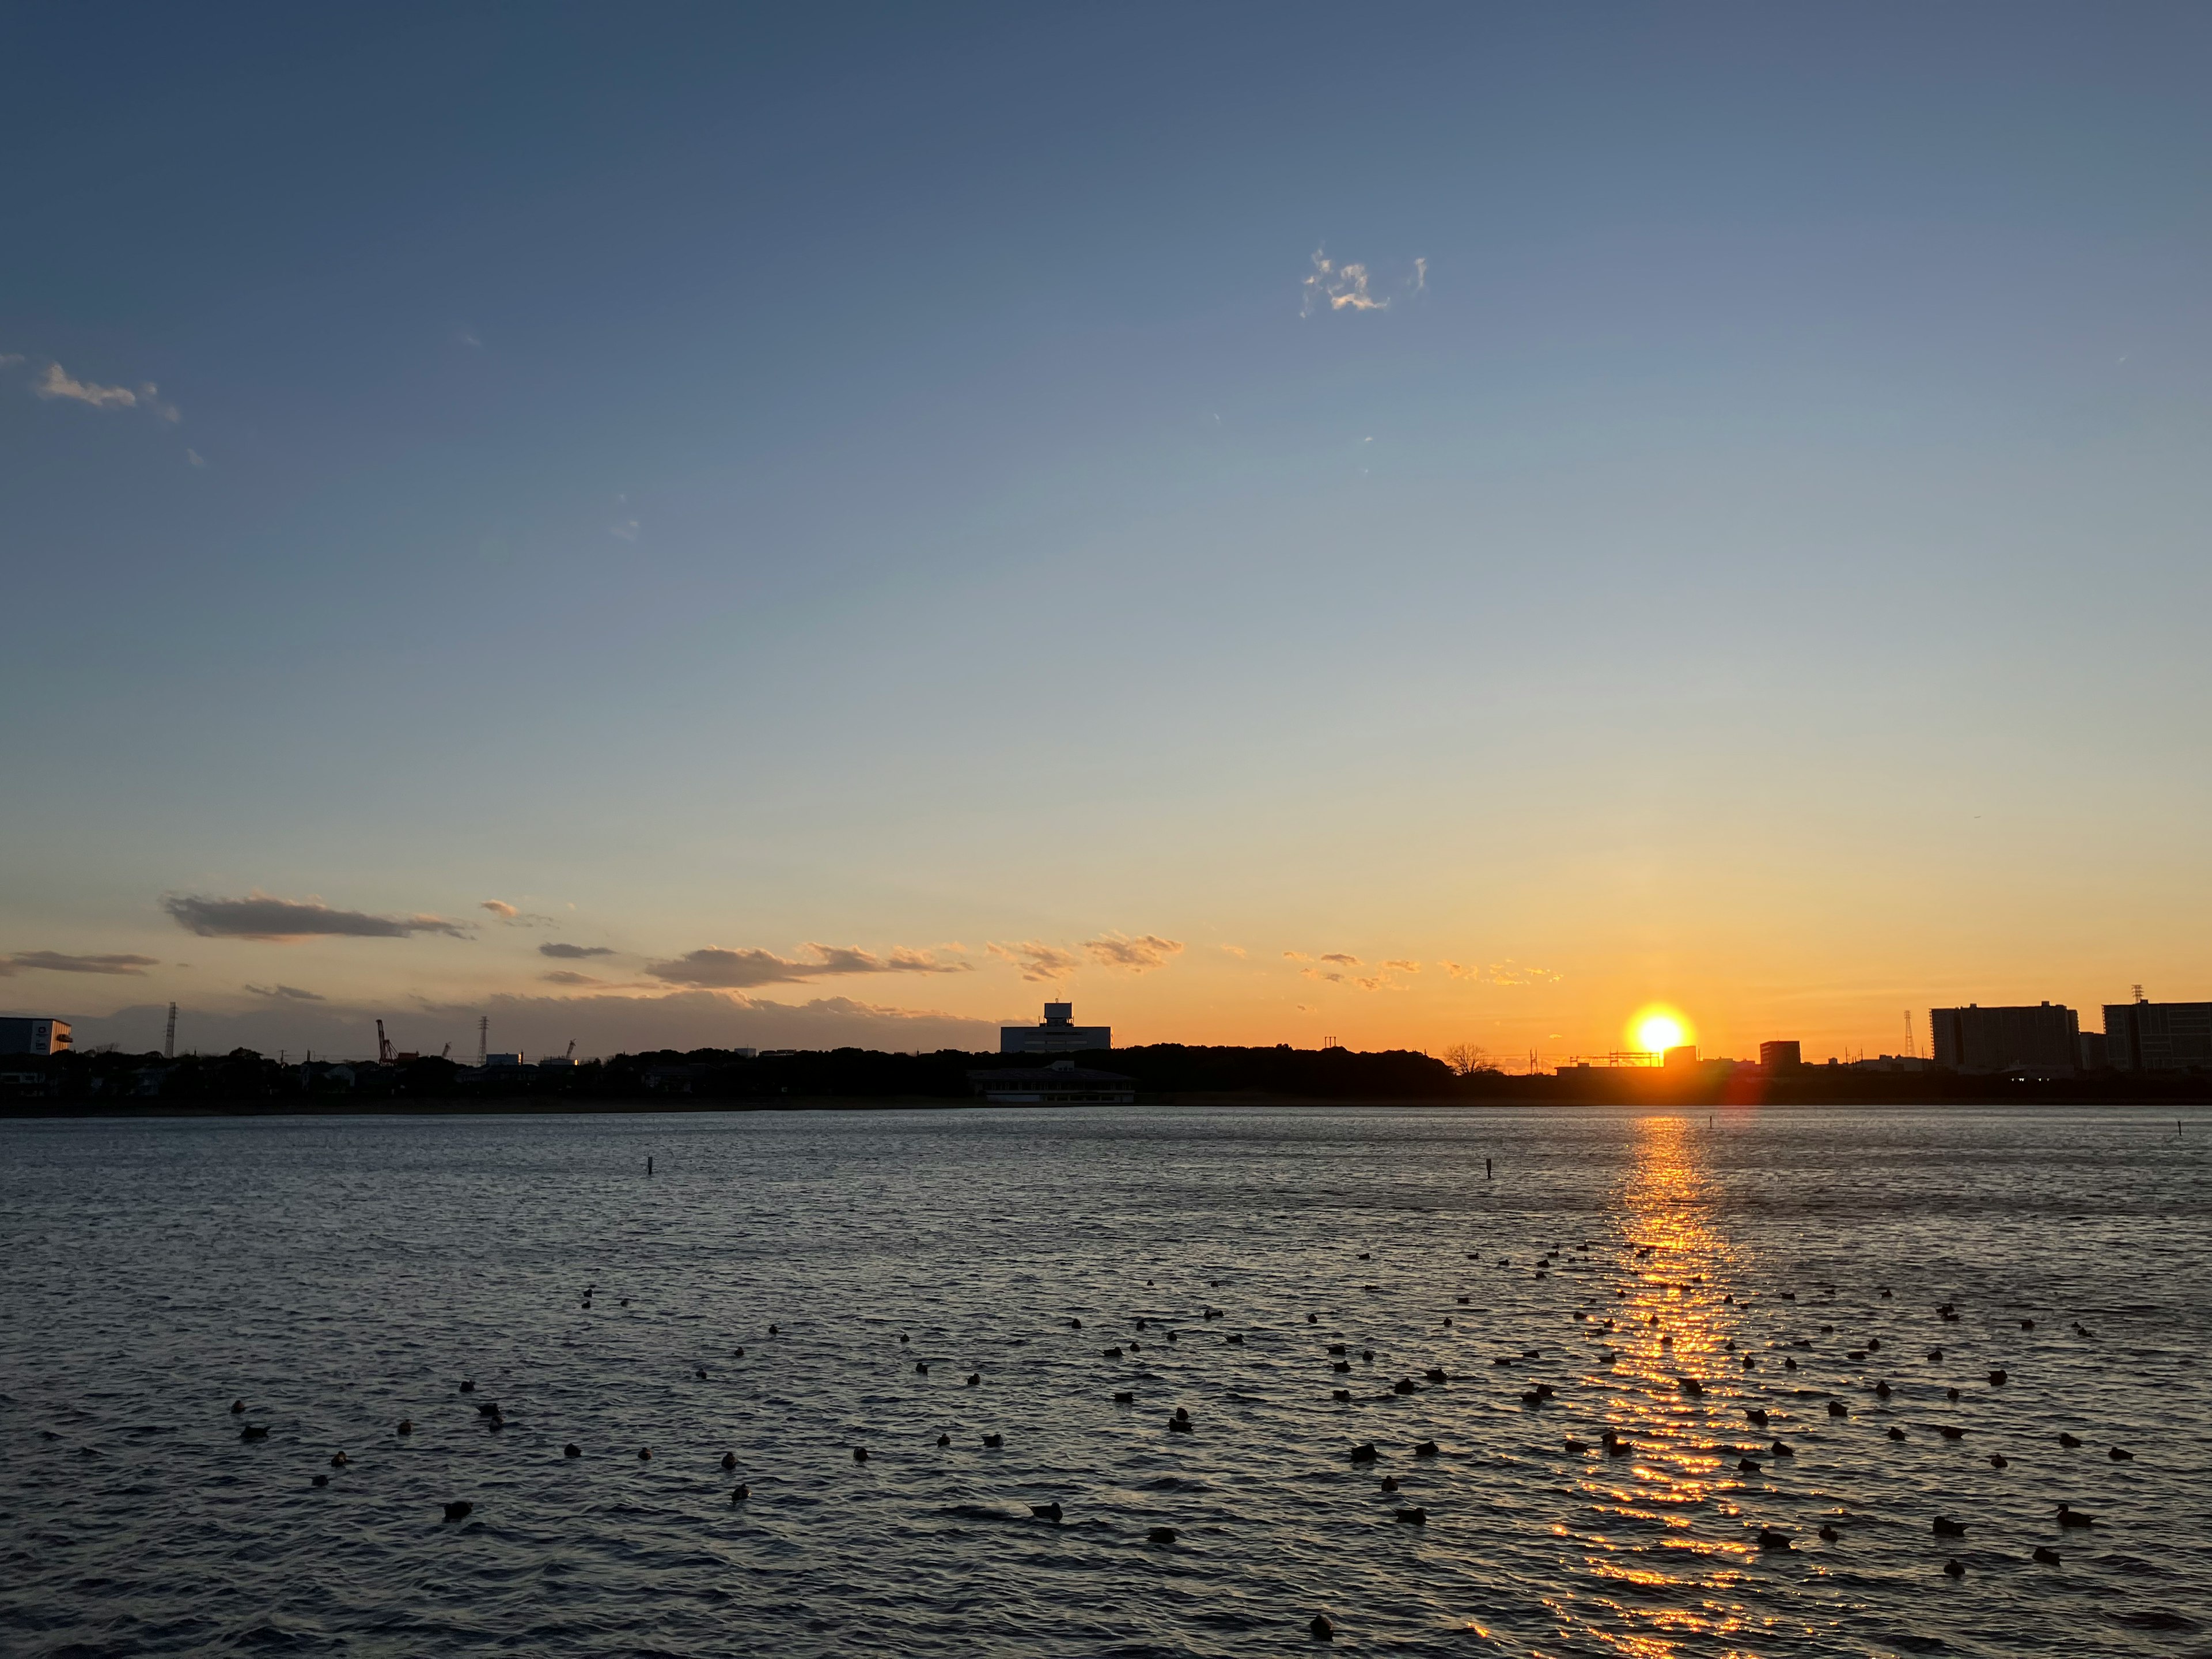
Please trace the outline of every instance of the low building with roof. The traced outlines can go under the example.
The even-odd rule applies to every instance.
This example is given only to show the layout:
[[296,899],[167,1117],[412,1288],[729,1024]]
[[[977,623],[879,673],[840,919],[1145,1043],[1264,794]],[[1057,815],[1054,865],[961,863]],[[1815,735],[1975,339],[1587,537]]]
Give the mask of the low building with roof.
[[1073,1060],[1061,1060],[1042,1066],[970,1070],[967,1075],[976,1095],[993,1103],[1052,1104],[1133,1103],[1136,1097],[1136,1079],[1122,1074],[1076,1066]]

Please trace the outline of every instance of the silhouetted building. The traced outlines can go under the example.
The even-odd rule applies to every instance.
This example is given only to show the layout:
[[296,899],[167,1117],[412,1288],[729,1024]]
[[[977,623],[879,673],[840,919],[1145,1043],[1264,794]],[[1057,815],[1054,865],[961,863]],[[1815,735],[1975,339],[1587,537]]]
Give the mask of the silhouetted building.
[[1668,1070],[1676,1070],[1696,1067],[1698,1063],[1698,1050],[1695,1045],[1682,1045],[1664,1049],[1662,1056],[1662,1067]]
[[1039,1025],[1001,1027],[1001,1053],[1062,1054],[1110,1048],[1110,1027],[1079,1027],[1073,1023],[1071,1002],[1048,1002],[1044,1005],[1044,1019]]
[[1850,1069],[1863,1072],[1888,1073],[1915,1073],[1923,1070],[1930,1062],[1917,1057],[1884,1054],[1870,1058],[1864,1057],[1849,1063]]
[[48,1055],[71,1051],[71,1028],[68,1023],[53,1018],[0,1018],[0,1054]]
[[2078,1067],[2081,1054],[2078,1017],[2075,1010],[2047,1001],[2033,1006],[1930,1009],[1935,1063],[1964,1073],[1997,1073],[2021,1070],[2069,1074]]
[[2080,1065],[2082,1071],[2091,1073],[2105,1071],[2110,1067],[2106,1036],[2100,1032],[2082,1031],[2080,1035]]
[[2104,1006],[2106,1061],[2115,1071],[2148,1072],[2212,1068],[2212,1002],[2138,1002]]
[[1136,1096],[1135,1080],[1125,1075],[1075,1066],[1072,1060],[1061,1060],[1042,1067],[970,1071],[968,1075],[972,1087],[985,1100],[999,1103],[1133,1103]]
[[1802,1045],[1798,1039],[1761,1042],[1759,1051],[1760,1066],[1769,1071],[1793,1069],[1802,1065]]

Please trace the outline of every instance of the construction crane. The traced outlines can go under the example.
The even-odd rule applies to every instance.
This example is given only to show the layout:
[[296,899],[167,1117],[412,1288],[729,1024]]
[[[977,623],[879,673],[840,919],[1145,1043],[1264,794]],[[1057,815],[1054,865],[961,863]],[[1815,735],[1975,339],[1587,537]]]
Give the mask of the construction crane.
[[568,1042],[564,1057],[573,1063],[573,1059],[575,1044],[575,1040],[572,1037]]
[[380,1018],[376,1020],[377,1037],[377,1057],[379,1064],[389,1064],[392,1062],[393,1053],[392,1046],[386,1036],[383,1020]]

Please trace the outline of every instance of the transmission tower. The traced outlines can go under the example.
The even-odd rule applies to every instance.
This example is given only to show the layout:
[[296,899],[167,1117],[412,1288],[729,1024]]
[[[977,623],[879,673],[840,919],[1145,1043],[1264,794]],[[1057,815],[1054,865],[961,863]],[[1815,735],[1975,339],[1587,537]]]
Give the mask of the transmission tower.
[[173,1001],[168,1006],[163,1050],[165,1058],[173,1058],[177,1017],[177,1005]]
[[488,1014],[479,1018],[479,1037],[477,1066],[481,1069],[487,1064],[488,1050]]

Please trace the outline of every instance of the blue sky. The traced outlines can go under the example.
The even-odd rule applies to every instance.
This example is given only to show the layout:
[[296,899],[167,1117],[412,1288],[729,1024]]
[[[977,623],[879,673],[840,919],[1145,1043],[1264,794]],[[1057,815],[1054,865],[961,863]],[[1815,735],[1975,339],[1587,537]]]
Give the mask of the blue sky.
[[[1954,1001],[2212,995],[2206,938],[2208,405],[2212,18],[2199,7],[892,9],[72,7],[11,13],[0,345],[0,569],[9,592],[0,1000],[137,1045],[173,997],[215,1042],[354,1047],[376,1011],[434,1047],[492,1008],[515,1042],[968,1041],[1059,988],[1127,1037],[1603,1050],[1643,1001],[1678,1003],[1710,1046],[1899,1047],[1903,1010]],[[173,902],[252,896],[463,928],[260,939],[187,929]],[[759,953],[709,985],[679,965],[699,950]]]

